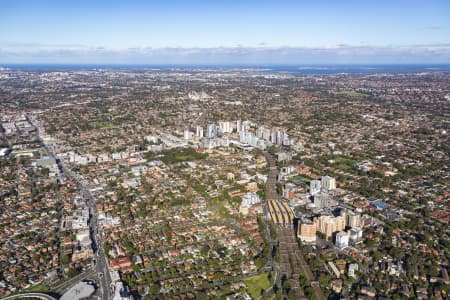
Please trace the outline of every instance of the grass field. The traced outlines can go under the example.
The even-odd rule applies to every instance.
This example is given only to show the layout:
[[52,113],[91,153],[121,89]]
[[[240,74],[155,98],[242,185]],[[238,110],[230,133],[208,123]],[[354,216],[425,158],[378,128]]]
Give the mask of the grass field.
[[355,165],[356,161],[350,158],[342,156],[339,156],[332,159],[334,160],[333,166],[344,171],[351,171],[354,167],[354,163]]
[[246,283],[247,287],[247,291],[253,299],[257,299],[261,294],[261,289],[266,290],[271,287],[272,284],[269,280],[269,273],[264,273],[259,275],[245,279],[244,282]]
[[302,174],[299,174],[292,177],[292,182],[296,184],[307,183],[309,183],[311,180],[311,178],[307,176]]
[[51,290],[49,286],[42,284],[38,284],[34,286],[33,286],[26,290],[26,292],[38,292],[45,293],[50,291]]

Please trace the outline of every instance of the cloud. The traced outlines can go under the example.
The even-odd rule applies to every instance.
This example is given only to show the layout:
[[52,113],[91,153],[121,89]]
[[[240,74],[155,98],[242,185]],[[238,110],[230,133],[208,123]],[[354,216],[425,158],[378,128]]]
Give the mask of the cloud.
[[440,31],[448,29],[444,26],[440,26],[432,25],[430,26],[426,26],[422,28],[423,30],[434,31]]
[[7,48],[13,48],[11,49],[18,48],[31,48],[38,49],[40,48],[45,49],[49,49],[54,48],[52,49],[59,48],[84,48],[87,46],[80,44],[52,44],[32,43],[24,43],[10,42],[6,42],[4,43],[0,43],[0,46]]
[[169,47],[162,48],[142,47],[136,47],[120,49],[111,49],[103,47],[87,47],[82,45],[58,47],[57,45],[34,47],[12,47],[7,44],[0,44],[2,51],[0,63],[70,63],[113,64],[323,64],[344,63],[348,64],[355,63],[450,63],[450,44],[439,44],[401,45],[372,46],[368,45],[351,45],[343,44],[314,47],[293,47],[289,46],[273,47],[263,45],[256,47],[246,47],[241,45],[234,47],[197,48]]

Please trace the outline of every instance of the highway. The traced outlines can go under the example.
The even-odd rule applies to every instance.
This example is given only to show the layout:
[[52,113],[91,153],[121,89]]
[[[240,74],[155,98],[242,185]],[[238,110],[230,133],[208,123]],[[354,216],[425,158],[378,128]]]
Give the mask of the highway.
[[96,259],[95,269],[98,274],[103,274],[99,277],[101,293],[101,299],[106,300],[112,299],[111,283],[112,283],[107,260],[103,248],[102,242],[100,237],[101,230],[99,230],[98,219],[98,215],[95,203],[95,200],[92,194],[89,190],[89,186],[87,185],[85,180],[78,175],[61,165],[61,167],[65,174],[66,174],[76,182],[81,193],[88,201],[87,202],[91,216],[89,222],[91,237],[93,243],[93,247],[95,252],[95,261]]
[[[72,172],[70,168],[66,168],[59,160],[56,160],[62,175],[72,179],[76,182],[80,192],[87,201],[90,213],[89,226],[93,249],[95,253],[95,264],[94,269],[97,274],[102,274],[99,278],[101,299],[106,300],[112,299],[112,288],[111,284],[112,282],[107,261],[106,256],[103,250],[102,242],[100,238],[100,232],[98,224],[98,215],[94,198],[89,190],[89,187],[86,181],[78,175]],[[55,157],[51,149],[45,144],[40,135],[40,129],[38,125],[34,123],[32,119],[28,118],[30,122],[36,129],[38,137],[42,143],[47,156],[54,158]],[[70,279],[68,282],[74,285],[85,278],[80,276],[79,280]],[[89,269],[82,273],[86,276],[92,275],[92,269]],[[65,285],[65,289],[69,289],[71,285]]]

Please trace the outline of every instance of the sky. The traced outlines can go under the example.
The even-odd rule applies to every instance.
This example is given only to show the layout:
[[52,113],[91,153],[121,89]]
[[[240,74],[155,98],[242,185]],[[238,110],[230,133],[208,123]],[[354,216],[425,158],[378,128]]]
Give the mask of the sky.
[[450,1],[446,0],[337,0],[333,1],[317,0],[311,1],[263,0],[178,0],[145,1],[85,0],[62,1],[54,0],[1,0],[0,5],[0,64],[30,63],[83,64],[324,64],[437,64],[441,63],[450,64]]

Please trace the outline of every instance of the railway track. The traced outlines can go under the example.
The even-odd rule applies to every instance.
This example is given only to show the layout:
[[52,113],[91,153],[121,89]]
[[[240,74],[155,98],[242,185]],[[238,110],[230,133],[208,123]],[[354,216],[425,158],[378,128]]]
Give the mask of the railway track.
[[[280,262],[280,270],[281,276],[285,278],[289,283],[290,288],[293,292],[293,299],[306,299],[303,289],[299,286],[299,271],[302,270],[314,290],[315,295],[318,300],[325,300],[325,297],[319,285],[315,280],[313,274],[310,269],[305,260],[302,253],[299,249],[294,228],[294,215],[291,209],[287,203],[280,200],[276,190],[276,180],[277,170],[274,159],[269,153],[265,152],[264,154],[269,165],[269,176],[267,182],[267,207],[272,222],[276,225]],[[288,299],[286,293],[283,298]]]

